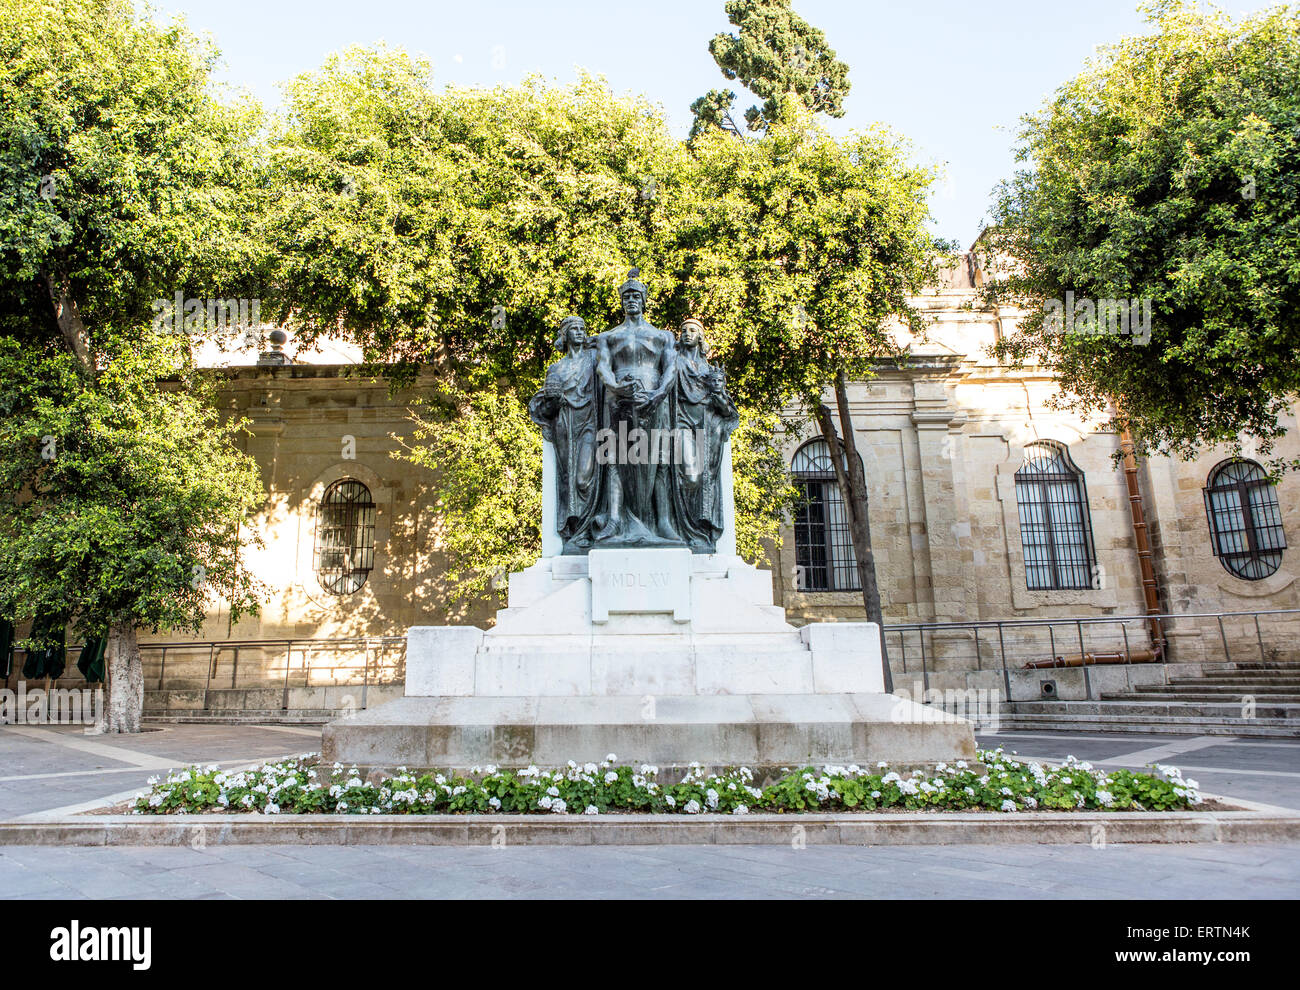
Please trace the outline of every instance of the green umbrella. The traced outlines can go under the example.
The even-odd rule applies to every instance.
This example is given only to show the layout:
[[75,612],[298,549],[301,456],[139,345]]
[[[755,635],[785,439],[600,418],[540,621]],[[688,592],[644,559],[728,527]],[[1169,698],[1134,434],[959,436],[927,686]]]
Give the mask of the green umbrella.
[[33,624],[31,635],[33,641],[42,645],[28,651],[27,658],[22,671],[23,678],[31,680],[47,677],[55,680],[62,675],[66,662],[65,630],[66,618],[62,616],[47,616],[39,616]]
[[106,636],[92,636],[87,638],[82,647],[76,666],[88,683],[100,683],[104,682],[105,666],[104,660],[107,641]]

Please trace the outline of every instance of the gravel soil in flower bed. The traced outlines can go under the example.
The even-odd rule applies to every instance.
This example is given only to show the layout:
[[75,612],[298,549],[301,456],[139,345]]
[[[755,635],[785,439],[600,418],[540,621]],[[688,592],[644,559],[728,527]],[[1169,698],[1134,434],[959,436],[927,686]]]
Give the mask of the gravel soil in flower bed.
[[467,776],[403,770],[373,781],[362,780],[355,767],[318,768],[316,753],[237,772],[195,765],[150,781],[150,788],[129,802],[98,813],[173,815],[240,813],[357,815],[376,814],[451,815],[531,814],[551,815],[648,814],[755,814],[815,812],[1147,811],[1232,810],[1230,805],[1203,800],[1195,780],[1185,779],[1176,767],[1156,765],[1152,772],[1098,770],[1069,756],[1060,766],[1022,760],[1000,749],[981,751],[974,767],[963,761],[900,774],[884,764],[795,768],[762,788],[754,785],[754,773],[744,766],[715,773],[693,766],[677,784],[659,784],[657,767],[619,765],[613,753],[599,763],[570,763],[554,770],[475,768]]

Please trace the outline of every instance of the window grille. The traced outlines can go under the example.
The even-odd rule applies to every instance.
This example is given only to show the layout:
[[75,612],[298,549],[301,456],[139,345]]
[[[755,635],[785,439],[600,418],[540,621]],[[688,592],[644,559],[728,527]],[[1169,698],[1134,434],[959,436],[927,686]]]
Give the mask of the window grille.
[[835,476],[829,448],[825,440],[816,439],[802,446],[795,454],[791,464],[792,482],[802,495],[794,519],[795,551],[798,589],[808,591],[857,591],[861,588],[856,559],[853,549],[847,510]]
[[1286,545],[1276,488],[1260,465],[1249,460],[1231,460],[1221,464],[1212,471],[1203,492],[1214,554],[1230,573],[1247,580],[1259,580],[1274,574],[1280,566]]
[[344,595],[355,593],[364,585],[374,564],[376,507],[368,487],[353,479],[345,479],[334,483],[325,492],[318,509],[315,549],[315,569],[321,586],[330,593]]
[[1083,474],[1070,460],[1065,445],[1047,441],[1026,446],[1024,465],[1016,472],[1015,483],[1027,584],[1030,590],[1088,589],[1094,587],[1095,558],[1089,512]]

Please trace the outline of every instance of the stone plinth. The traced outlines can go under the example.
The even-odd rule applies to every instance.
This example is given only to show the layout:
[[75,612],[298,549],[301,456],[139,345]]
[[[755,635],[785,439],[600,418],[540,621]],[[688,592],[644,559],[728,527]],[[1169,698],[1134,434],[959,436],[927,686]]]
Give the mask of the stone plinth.
[[692,555],[683,549],[599,550],[586,557],[549,557],[510,577],[508,601],[490,631],[467,627],[414,627],[408,632],[406,697],[330,724],[324,731],[323,759],[351,764],[465,769],[477,765],[522,766],[597,761],[613,752],[623,759],[675,768],[696,761],[706,765],[795,766],[813,763],[886,761],[920,765],[975,756],[971,723],[883,692],[879,629],[872,623],[816,623],[796,629],[772,603],[771,577],[731,555]]

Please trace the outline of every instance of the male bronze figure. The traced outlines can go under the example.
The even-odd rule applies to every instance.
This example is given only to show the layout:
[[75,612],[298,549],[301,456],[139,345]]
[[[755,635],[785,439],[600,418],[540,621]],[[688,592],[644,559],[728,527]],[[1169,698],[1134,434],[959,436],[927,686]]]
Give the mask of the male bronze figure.
[[604,388],[605,426],[618,437],[616,463],[605,466],[605,521],[595,535],[595,541],[631,545],[685,545],[672,520],[672,499],[668,465],[660,464],[657,456],[646,457],[647,463],[630,463],[642,458],[628,456],[628,444],[624,439],[640,429],[648,437],[666,436],[672,427],[671,404],[667,400],[675,381],[676,343],[672,333],[653,327],[644,317],[648,290],[639,280],[639,269],[634,268],[619,290],[625,321],[596,338],[597,374]]
[[581,318],[573,315],[562,323],[555,347],[564,355],[548,368],[543,388],[529,401],[529,415],[556,449],[556,517],[552,523],[562,539],[562,554],[584,554],[593,548],[686,547],[697,553],[713,553],[723,529],[722,454],[739,418],[720,369],[709,364],[702,326],[694,318],[683,323],[680,345],[672,333],[655,327],[645,317],[648,293],[635,267],[619,290],[624,322],[591,339]]

